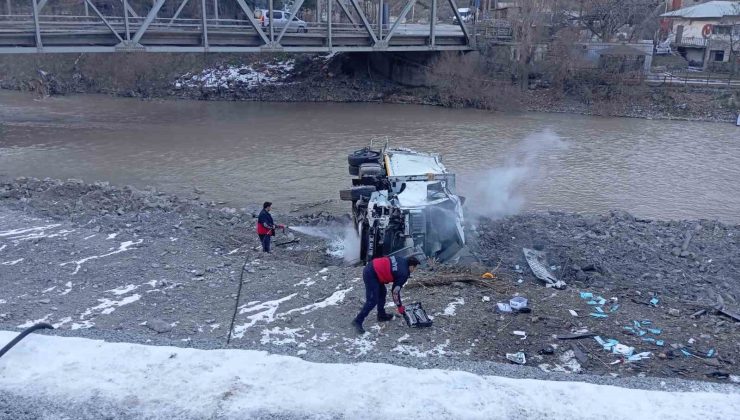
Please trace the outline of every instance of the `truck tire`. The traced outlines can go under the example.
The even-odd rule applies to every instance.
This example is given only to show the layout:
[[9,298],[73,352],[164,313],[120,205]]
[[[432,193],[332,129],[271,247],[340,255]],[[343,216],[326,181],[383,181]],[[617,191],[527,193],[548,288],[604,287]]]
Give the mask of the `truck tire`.
[[379,163],[381,155],[380,152],[371,150],[367,148],[356,151],[348,155],[348,162],[350,166],[356,166],[358,167],[364,163]]
[[376,191],[376,187],[372,186],[357,186],[350,189],[340,190],[340,199],[343,201],[357,201],[363,198],[370,198],[371,194]]
[[378,163],[362,163],[358,169],[358,173],[360,177],[373,177],[382,176],[383,172],[381,165]]
[[349,175],[354,176],[358,176],[360,171],[360,167],[358,166],[349,165]]

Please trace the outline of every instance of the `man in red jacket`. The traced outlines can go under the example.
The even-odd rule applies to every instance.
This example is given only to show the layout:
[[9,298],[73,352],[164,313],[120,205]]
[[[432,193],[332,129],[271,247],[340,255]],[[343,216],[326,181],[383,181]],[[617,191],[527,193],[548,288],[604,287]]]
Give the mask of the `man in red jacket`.
[[405,258],[394,256],[377,258],[368,263],[363,270],[363,279],[366,291],[366,301],[360,312],[352,322],[357,334],[364,334],[363,322],[373,308],[377,306],[377,319],[381,322],[392,320],[393,316],[385,312],[385,306],[387,290],[386,285],[392,283],[392,297],[397,307],[398,313],[403,315],[405,311],[401,298],[401,289],[405,284],[420,262],[416,257]]
[[280,228],[284,229],[285,225],[280,224],[276,225],[270,213],[272,204],[271,202],[265,202],[263,205],[263,209],[259,214],[256,228],[258,236],[264,252],[271,253],[271,237],[275,235],[275,229]]

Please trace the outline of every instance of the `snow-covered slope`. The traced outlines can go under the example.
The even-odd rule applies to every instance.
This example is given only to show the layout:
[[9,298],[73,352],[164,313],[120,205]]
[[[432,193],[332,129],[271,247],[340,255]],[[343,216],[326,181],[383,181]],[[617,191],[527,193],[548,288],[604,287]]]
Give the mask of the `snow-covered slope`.
[[[310,363],[298,358],[245,350],[201,350],[107,342],[95,340],[34,335],[29,337],[0,359],[0,394],[8,393],[25,398],[43,398],[72,406],[92,401],[116,406],[135,416],[151,418],[245,418],[273,416],[292,418],[370,418],[540,419],[688,419],[733,418],[740,410],[740,390],[724,393],[715,391],[675,392],[639,390],[572,382],[554,382],[482,376],[460,371],[422,370],[383,364],[360,363],[351,365]],[[0,344],[10,341],[17,333],[0,331]]]

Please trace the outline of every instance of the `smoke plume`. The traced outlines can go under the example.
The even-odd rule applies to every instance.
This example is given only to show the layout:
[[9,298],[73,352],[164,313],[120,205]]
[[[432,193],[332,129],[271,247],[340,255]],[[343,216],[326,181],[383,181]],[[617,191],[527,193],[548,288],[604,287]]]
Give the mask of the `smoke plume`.
[[485,217],[496,219],[519,213],[522,209],[526,201],[522,190],[525,183],[544,174],[538,164],[543,156],[556,150],[565,149],[567,145],[553,131],[547,130],[542,132],[527,136],[506,158],[502,166],[491,168],[480,173],[466,175],[460,182],[461,193],[467,197],[466,208],[467,212],[474,217]]

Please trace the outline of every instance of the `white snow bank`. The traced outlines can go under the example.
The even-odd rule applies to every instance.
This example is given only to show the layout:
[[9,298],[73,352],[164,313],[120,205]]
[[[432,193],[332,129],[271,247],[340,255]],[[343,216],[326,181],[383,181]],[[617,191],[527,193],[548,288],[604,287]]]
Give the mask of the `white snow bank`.
[[189,73],[182,76],[175,82],[175,87],[178,89],[185,87],[200,87],[215,88],[220,87],[227,88],[234,85],[241,85],[251,89],[260,85],[281,85],[294,69],[295,65],[295,61],[291,59],[283,61],[236,66],[235,65],[221,66],[206,69],[198,74]]
[[[465,372],[434,369],[421,370],[384,364],[318,364],[287,356],[279,356],[251,350],[201,350],[107,342],[87,339],[31,335],[0,359],[0,393],[11,392],[28,398],[47,397],[61,404],[76,404],[109,402],[148,418],[209,418],[240,419],[272,415],[302,418],[361,418],[365,419],[414,418],[503,419],[590,419],[603,415],[612,420],[734,418],[740,410],[740,391],[710,392],[704,388],[691,392],[648,391],[576,382],[556,382],[477,375]],[[0,331],[0,344],[10,341],[18,333]]]

